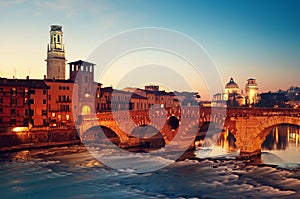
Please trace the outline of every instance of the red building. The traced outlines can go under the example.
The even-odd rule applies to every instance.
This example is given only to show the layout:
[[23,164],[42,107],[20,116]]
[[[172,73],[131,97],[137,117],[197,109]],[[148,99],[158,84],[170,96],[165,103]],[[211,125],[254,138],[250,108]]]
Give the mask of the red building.
[[49,126],[73,126],[74,124],[72,105],[73,99],[72,99],[74,83],[72,80],[50,79],[44,79],[45,82],[49,88],[48,93],[48,118]]
[[28,79],[14,79],[0,78],[0,131],[9,131],[15,127],[20,127],[42,126],[47,125],[47,99],[48,87],[43,80],[36,80],[27,78]]

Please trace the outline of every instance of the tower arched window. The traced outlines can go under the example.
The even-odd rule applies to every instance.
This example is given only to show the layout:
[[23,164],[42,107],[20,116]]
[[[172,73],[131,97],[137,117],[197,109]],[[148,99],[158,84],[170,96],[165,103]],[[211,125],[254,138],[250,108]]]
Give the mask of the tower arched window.
[[60,35],[57,35],[57,42],[60,43]]

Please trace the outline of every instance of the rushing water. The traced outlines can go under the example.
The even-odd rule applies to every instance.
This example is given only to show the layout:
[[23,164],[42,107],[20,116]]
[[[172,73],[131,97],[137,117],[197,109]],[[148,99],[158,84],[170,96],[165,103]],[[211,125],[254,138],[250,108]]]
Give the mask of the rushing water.
[[[25,150],[17,152],[1,154],[0,175],[0,198],[228,198],[232,197],[239,198],[300,198],[300,178],[298,144],[296,138],[299,133],[295,127],[280,127],[271,132],[263,146],[264,150],[261,159],[247,161],[235,160],[234,156],[238,153],[228,153],[220,146],[209,152],[210,157],[216,156],[221,157],[223,151],[223,158],[215,159],[211,158],[207,159],[192,158],[182,161],[174,161],[168,166],[162,169],[146,173],[136,174],[133,169],[128,172],[109,168],[99,162],[82,146],[57,147],[46,149]],[[102,152],[117,157],[117,152],[107,149]],[[152,165],[166,159],[152,158]],[[206,151],[197,151],[195,156],[199,155]],[[125,162],[119,161],[119,165]]]

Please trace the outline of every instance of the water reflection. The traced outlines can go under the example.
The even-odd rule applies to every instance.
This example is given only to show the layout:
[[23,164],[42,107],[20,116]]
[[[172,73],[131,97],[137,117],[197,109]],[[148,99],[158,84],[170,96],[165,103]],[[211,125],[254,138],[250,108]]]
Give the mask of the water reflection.
[[236,140],[234,136],[227,130],[228,131],[223,131],[219,129],[209,136],[207,136],[206,132],[200,132],[197,137],[195,141],[196,151],[195,153],[197,157],[202,158],[213,157],[211,158],[218,157],[233,157],[238,155],[238,150],[236,147],[235,142]]
[[262,149],[265,150],[285,150],[289,147],[298,147],[299,139],[299,132],[300,128],[297,126],[285,125],[281,125],[272,129],[266,138],[262,145]]
[[299,164],[300,162],[299,140],[300,141],[299,135],[300,131],[300,127],[291,125],[279,125],[281,126],[274,127],[270,132],[266,138],[262,145],[262,160],[264,163],[271,164],[281,165],[290,164]]

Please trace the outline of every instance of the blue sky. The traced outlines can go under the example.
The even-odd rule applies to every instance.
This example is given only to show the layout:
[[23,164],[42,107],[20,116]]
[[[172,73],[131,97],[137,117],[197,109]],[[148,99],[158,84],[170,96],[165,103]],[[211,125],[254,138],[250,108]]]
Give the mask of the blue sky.
[[[46,70],[46,47],[49,40],[49,30],[51,24],[61,24],[63,28],[68,61],[83,60],[102,42],[113,35],[132,28],[155,27],[170,28],[188,35],[204,47],[218,68],[224,83],[228,82],[231,75],[236,81],[243,89],[248,77],[256,77],[261,92],[272,90],[286,89],[290,86],[300,86],[300,5],[300,1],[273,1],[269,0],[261,1],[236,1],[232,0],[222,1],[213,0],[209,1],[162,0],[127,0],[73,1],[69,0],[39,1],[14,0],[10,1],[0,0],[1,47],[0,77],[11,77],[16,73],[18,78],[24,78],[30,73],[31,78],[42,78]],[[113,83],[103,81],[104,85]]]

